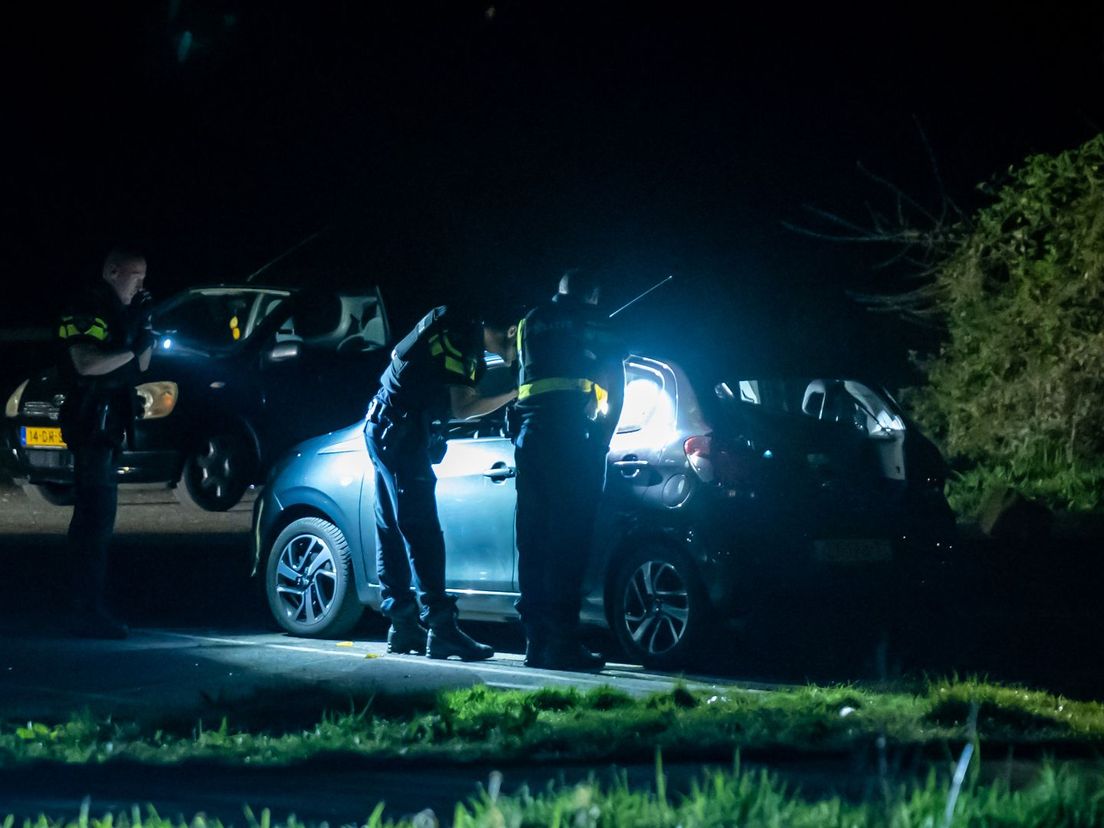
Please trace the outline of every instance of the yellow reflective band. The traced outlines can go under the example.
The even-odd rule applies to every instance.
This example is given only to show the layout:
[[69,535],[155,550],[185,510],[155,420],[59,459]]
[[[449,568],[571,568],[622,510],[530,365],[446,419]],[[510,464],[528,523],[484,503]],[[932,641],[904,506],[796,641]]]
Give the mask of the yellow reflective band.
[[447,333],[441,334],[441,339],[446,349],[454,356],[461,359],[463,356],[462,352],[453,345],[450,340]]
[[435,335],[429,339],[429,348],[431,356],[438,356],[444,353],[444,350],[437,335]]
[[102,327],[94,322],[90,327],[83,332],[86,335],[99,340],[102,341],[106,340],[107,336],[107,332],[106,327]]
[[463,376],[467,375],[465,371],[463,362],[448,355],[445,355],[444,360],[444,366],[447,371]]
[[557,391],[580,391],[587,394],[594,393],[600,402],[608,397],[607,391],[596,383],[588,379],[561,378],[557,377],[538,380],[520,386],[518,392],[518,400],[520,401],[539,394]]
[[59,326],[58,333],[59,338],[65,339],[76,336],[81,335],[89,336],[100,341],[106,340],[107,336],[107,323],[102,319],[96,316],[87,329],[82,330],[74,323],[73,317],[62,317],[62,324]]
[[609,411],[608,392],[601,385],[594,384],[593,388],[595,393],[597,414],[605,416]]

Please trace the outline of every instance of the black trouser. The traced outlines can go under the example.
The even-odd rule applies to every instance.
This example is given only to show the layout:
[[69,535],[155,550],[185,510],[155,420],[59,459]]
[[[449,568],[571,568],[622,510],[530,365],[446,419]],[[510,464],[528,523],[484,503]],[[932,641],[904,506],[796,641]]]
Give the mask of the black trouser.
[[521,595],[516,605],[529,637],[549,635],[575,636],[577,632],[582,598],[583,577],[588,564],[597,508],[604,487],[606,447],[595,445],[585,431],[564,429],[540,430],[523,425],[517,440],[515,459],[517,471],[517,521],[518,577]]
[[366,427],[367,449],[375,467],[376,502],[377,570],[381,591],[381,611],[386,615],[413,602],[412,579],[424,620],[438,612],[451,611],[453,603],[445,591],[445,547],[436,505],[435,488],[437,480],[430,463],[428,432],[418,421],[405,421],[394,423],[384,415],[375,422],[369,421]]
[[68,531],[68,551],[73,603],[77,609],[103,611],[108,553],[116,518],[118,481],[116,455],[117,450],[113,445],[93,444],[74,449],[74,508]]

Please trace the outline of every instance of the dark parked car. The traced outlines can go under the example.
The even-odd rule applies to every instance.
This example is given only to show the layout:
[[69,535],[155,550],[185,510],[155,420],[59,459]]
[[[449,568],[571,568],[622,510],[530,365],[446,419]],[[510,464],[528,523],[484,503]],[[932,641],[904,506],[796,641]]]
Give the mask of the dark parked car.
[[[941,457],[885,392],[858,381],[835,379],[755,381],[713,377],[695,382],[673,362],[635,355],[627,360],[626,403],[608,456],[608,483],[597,526],[593,559],[586,580],[583,621],[610,628],[631,660],[662,667],[683,663],[713,620],[738,617],[757,602],[827,587],[833,577],[854,580],[917,560],[951,539],[953,517],[943,496],[944,468]],[[278,462],[254,508],[254,550],[274,618],[286,631],[299,636],[340,636],[353,627],[367,605],[378,609],[379,594],[374,565],[374,481],[360,423],[302,443]],[[513,448],[500,413],[452,424],[447,455],[437,467],[440,513],[447,544],[447,586],[457,595],[462,618],[485,620],[516,619],[517,573],[514,531],[515,492]],[[487,382],[505,382],[509,372],[499,366],[488,372]]]
[[[182,502],[208,510],[225,510],[238,503],[248,485],[263,481],[271,462],[296,442],[349,423],[363,415],[387,358],[388,324],[381,297],[375,289],[356,293],[295,290],[244,285],[222,285],[184,290],[157,305],[152,318],[157,342],[145,382],[137,388],[146,403],[145,414],[121,453],[119,468],[120,482],[171,483]],[[71,502],[72,459],[61,438],[57,415],[64,395],[55,370],[50,367],[20,384],[7,402],[4,435],[13,475],[29,494],[59,505]]]

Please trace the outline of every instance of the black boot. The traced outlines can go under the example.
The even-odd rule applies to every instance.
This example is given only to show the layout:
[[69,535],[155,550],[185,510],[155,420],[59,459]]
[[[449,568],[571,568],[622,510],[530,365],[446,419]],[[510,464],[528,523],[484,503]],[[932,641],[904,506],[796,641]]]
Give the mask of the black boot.
[[573,636],[553,635],[543,639],[539,637],[527,641],[525,665],[536,668],[569,671],[599,671],[604,668],[605,662],[601,655],[592,652]]
[[403,654],[414,653],[421,655],[427,652],[427,631],[420,621],[418,607],[411,603],[393,606],[389,614],[391,623],[387,636],[387,653]]
[[494,650],[490,646],[477,642],[460,630],[456,623],[458,614],[454,599],[430,609],[426,618],[429,628],[426,653],[430,659],[446,659],[455,656],[464,661],[484,660],[494,656]]
[[524,662],[525,666],[536,667],[546,660],[545,653],[549,639],[549,631],[542,626],[527,624],[523,624],[526,640],[526,648]]

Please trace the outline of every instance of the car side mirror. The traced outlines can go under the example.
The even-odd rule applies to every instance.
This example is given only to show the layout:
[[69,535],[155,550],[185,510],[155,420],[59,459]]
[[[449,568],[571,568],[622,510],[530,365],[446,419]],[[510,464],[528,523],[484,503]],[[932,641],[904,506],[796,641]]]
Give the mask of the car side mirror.
[[280,362],[298,358],[300,354],[300,347],[298,342],[284,342],[274,345],[265,355],[266,360],[270,362]]

